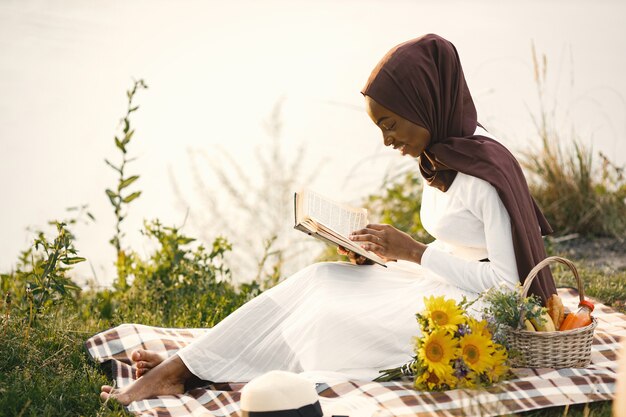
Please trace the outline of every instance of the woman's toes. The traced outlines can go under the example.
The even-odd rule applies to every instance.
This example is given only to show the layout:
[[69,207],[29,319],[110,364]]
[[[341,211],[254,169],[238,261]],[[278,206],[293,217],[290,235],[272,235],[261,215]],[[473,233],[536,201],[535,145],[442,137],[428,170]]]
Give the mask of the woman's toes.
[[159,364],[164,361],[167,357],[166,355],[161,354],[154,351],[144,351],[142,356],[142,360],[147,362],[149,365],[147,366],[153,367],[157,366]]
[[101,391],[104,393],[110,393],[113,389],[113,387],[108,385],[104,385],[101,387]]
[[100,399],[104,402],[114,400],[119,403],[123,405],[127,405],[131,402],[131,398],[126,392],[116,390],[112,390],[108,392],[102,391],[100,395]]
[[161,355],[155,352],[143,349],[137,349],[131,353],[131,358],[135,364],[136,371],[135,372],[135,377],[138,378],[147,373],[151,369],[155,367],[161,363],[164,359]]
[[100,399],[103,401],[107,401],[109,400],[117,397],[117,393],[116,390],[113,390],[112,387],[107,387],[110,389],[107,391],[103,390],[100,394]]
[[143,349],[138,349],[133,351],[131,355],[131,359],[137,364],[141,363],[145,364],[141,367],[146,368],[151,368],[156,366],[162,362],[167,358],[167,355],[162,354],[157,352]]
[[138,378],[146,373],[158,364],[158,363],[144,361],[140,361],[136,363],[136,378]]
[[133,351],[131,355],[131,359],[135,362],[137,362],[143,359],[143,355],[146,351],[143,349],[138,349],[134,351]]
[[147,373],[151,368],[145,362],[141,362],[137,364],[136,374],[136,378],[138,378]]

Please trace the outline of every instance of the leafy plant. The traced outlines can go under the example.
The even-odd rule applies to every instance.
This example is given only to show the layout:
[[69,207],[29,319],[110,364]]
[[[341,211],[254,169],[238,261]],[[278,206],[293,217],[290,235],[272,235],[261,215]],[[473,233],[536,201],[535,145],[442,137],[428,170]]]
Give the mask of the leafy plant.
[[66,223],[55,222],[57,230],[57,235],[51,243],[47,240],[43,232],[40,232],[34,243],[34,249],[42,249],[43,255],[39,262],[34,263],[32,271],[28,276],[34,280],[26,286],[32,295],[36,312],[41,312],[44,308],[67,299],[68,292],[81,290],[65,275],[70,266],[85,261],[85,258],[77,256],[77,252],[73,245],[73,236],[66,228]]
[[128,261],[125,265],[123,273],[133,280],[125,291],[101,292],[96,294],[92,301],[98,308],[104,318],[111,318],[120,322],[136,322],[161,326],[184,327],[211,327],[250,298],[258,294],[259,287],[246,286],[238,291],[231,282],[230,269],[224,264],[224,255],[231,249],[231,245],[222,237],[217,237],[209,248],[199,245],[192,250],[189,246],[196,240],[181,233],[180,228],[164,226],[156,220],[144,224],[143,234],[158,244],[157,248],[145,261],[136,253],[131,251],[126,254]]
[[509,327],[514,329],[518,329],[522,327],[521,320],[522,316],[529,320],[537,320],[542,323],[541,315],[547,310],[541,306],[539,298],[534,295],[526,297],[522,297],[521,285],[518,285],[515,289],[511,289],[504,286],[498,287],[493,287],[481,294],[480,299],[485,305],[483,316],[488,322],[495,340],[502,344],[506,345],[506,339],[504,335],[504,327]]
[[[118,167],[105,158],[105,163],[119,174],[116,190],[106,189],[106,193],[114,210],[116,218],[115,234],[110,242],[116,249],[118,269],[122,269],[126,261],[124,253],[121,248],[121,240],[124,235],[121,229],[121,223],[126,218],[126,214],[123,208],[141,195],[141,191],[125,192],[126,189],[139,179],[139,175],[133,175],[127,176],[126,169],[128,164],[135,159],[127,157],[127,148],[135,132],[131,127],[130,118],[132,113],[138,110],[139,106],[133,104],[133,100],[136,94],[139,90],[148,88],[142,79],[134,81],[133,89],[127,90],[126,94],[128,99],[126,115],[121,119],[122,129],[120,137],[116,135],[114,138],[115,144],[121,153],[122,159]],[[123,288],[127,285],[125,275],[120,275],[118,270],[118,276],[117,285]]]
[[55,306],[69,302],[74,302],[76,295],[81,289],[66,275],[73,265],[85,261],[83,257],[77,256],[77,251],[73,245],[74,235],[66,228],[67,224],[59,221],[49,222],[56,227],[57,235],[53,240],[49,241],[43,231],[38,231],[33,245],[21,253],[16,270],[9,274],[0,274],[1,286],[7,300],[14,300],[13,308],[21,313],[27,318],[28,328],[42,315],[48,312]]

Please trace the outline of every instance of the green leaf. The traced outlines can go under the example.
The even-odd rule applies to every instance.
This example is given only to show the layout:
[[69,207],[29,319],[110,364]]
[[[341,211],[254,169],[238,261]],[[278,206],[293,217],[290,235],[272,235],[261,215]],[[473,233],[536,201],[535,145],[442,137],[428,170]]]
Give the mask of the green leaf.
[[136,106],[129,109],[129,113],[133,112],[137,110],[138,110],[139,106],[139,105]]
[[129,142],[133,135],[135,131],[134,129],[132,130],[126,134],[124,140],[122,142],[123,145],[125,145]]
[[123,199],[122,201],[125,203],[129,203],[133,201],[133,200],[137,198],[141,195],[141,191],[139,191],[131,194],[124,198]]
[[121,174],[121,169],[118,167],[114,165],[109,161],[106,158],[104,162],[116,171]]
[[56,291],[63,295],[67,294],[66,293],[66,291],[63,285],[61,284],[55,283],[55,285],[53,286]]
[[86,258],[82,257],[66,257],[62,259],[61,258],[61,262],[67,265],[71,265],[86,261]]
[[72,284],[64,284],[64,288],[67,290],[76,291],[80,291],[80,287],[77,286]]
[[124,121],[124,127],[123,131],[125,134],[128,133],[130,126],[128,118],[125,118]]
[[118,189],[121,191],[123,189],[127,187],[137,180],[140,177],[137,175],[135,175],[123,180],[119,185]]
[[116,137],[115,138],[115,142],[117,147],[124,153],[126,153],[126,150],[123,143]]
[[195,241],[196,239],[194,238],[181,237],[177,238],[177,243],[181,245],[184,245]]
[[111,203],[113,206],[117,206],[117,202],[116,199],[118,198],[118,194],[109,189],[106,189],[106,193],[109,198]]

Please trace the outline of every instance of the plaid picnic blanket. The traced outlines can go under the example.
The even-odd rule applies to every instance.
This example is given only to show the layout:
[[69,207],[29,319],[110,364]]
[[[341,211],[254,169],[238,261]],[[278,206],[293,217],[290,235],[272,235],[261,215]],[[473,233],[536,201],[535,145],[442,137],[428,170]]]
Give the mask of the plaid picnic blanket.
[[[355,381],[317,384],[317,390],[323,407],[342,400],[358,400],[372,409],[379,410],[373,415],[398,417],[419,416],[461,416],[472,415],[491,416],[521,412],[540,408],[613,399],[617,369],[617,353],[620,337],[626,336],[626,316],[596,301],[594,313],[598,322],[593,343],[591,365],[585,369],[514,369],[515,378],[486,389],[478,390],[454,390],[443,392],[428,392],[414,391],[409,380],[380,383],[364,381]],[[124,324],[93,336],[86,343],[86,348],[93,359],[100,363],[110,363],[116,386],[121,387],[128,385],[134,380],[135,369],[131,365],[130,354],[137,348],[151,349],[172,355],[206,330],[202,329],[166,329],[133,324]],[[239,405],[240,391],[245,383],[211,383],[189,391],[182,395],[166,396],[131,403],[127,409],[139,416],[171,416],[196,415],[220,417],[242,416]],[[572,311],[577,307],[579,297],[575,289],[558,289],[564,305]]]

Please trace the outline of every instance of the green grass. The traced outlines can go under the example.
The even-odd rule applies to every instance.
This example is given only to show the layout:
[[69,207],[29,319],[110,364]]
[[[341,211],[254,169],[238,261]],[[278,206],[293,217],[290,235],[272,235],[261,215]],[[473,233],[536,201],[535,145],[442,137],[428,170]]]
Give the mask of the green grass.
[[97,366],[90,362],[83,347],[85,339],[103,328],[97,323],[86,323],[80,320],[77,315],[66,311],[58,311],[55,316],[47,317],[36,326],[28,331],[23,321],[11,318],[2,322],[0,341],[0,416],[120,416],[127,415],[119,405],[104,406],[99,399],[100,386],[110,382]]
[[[616,271],[609,268],[591,268],[582,264],[583,266],[578,268],[579,274],[583,283],[585,294],[589,296],[597,299],[621,312],[626,313],[626,270]],[[573,275],[563,267],[554,268],[555,278],[559,286],[566,286],[577,287],[577,282]]]

